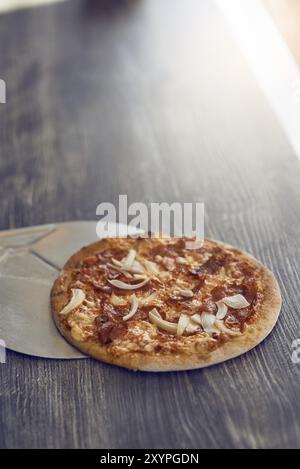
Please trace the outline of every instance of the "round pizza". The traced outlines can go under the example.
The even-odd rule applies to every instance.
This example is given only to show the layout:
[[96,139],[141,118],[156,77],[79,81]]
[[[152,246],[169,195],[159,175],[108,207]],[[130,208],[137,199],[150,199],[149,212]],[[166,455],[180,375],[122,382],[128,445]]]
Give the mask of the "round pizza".
[[52,313],[57,326],[64,337],[84,353],[102,361],[131,369],[149,371],[165,371],[195,369],[218,363],[237,356],[253,348],[267,336],[277,321],[281,306],[281,298],[279,288],[274,276],[267,268],[247,253],[224,244],[210,240],[203,241],[187,238],[140,237],[136,238],[107,238],[83,248],[69,259],[53,287],[51,294]]

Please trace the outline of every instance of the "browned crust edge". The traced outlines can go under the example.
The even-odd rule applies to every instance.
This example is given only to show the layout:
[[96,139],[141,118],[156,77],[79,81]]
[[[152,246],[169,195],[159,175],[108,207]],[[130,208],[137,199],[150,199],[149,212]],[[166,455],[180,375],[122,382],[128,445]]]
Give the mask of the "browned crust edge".
[[[220,363],[244,354],[256,346],[268,336],[277,322],[282,303],[280,289],[273,273],[251,255],[243,251],[235,249],[243,257],[249,259],[260,269],[264,288],[264,301],[259,311],[259,316],[253,324],[248,325],[242,336],[230,338],[228,342],[221,345],[215,350],[202,354],[198,353],[184,354],[163,354],[130,352],[122,356],[114,357],[109,354],[105,346],[93,343],[83,343],[75,341],[68,330],[60,324],[58,314],[68,301],[68,286],[72,270],[83,258],[96,252],[101,252],[110,246],[110,239],[104,239],[83,248],[72,256],[65,265],[61,274],[55,281],[51,291],[51,308],[53,317],[57,327],[63,336],[73,345],[84,353],[104,362],[135,370],[156,372],[198,369]],[[219,245],[229,248],[233,247],[227,244],[216,241]]]

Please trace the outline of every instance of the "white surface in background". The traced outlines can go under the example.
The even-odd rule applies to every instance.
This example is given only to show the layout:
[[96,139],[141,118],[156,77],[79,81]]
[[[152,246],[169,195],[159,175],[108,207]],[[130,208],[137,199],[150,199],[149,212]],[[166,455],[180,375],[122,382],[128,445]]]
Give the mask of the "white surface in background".
[[286,132],[291,144],[300,158],[300,70],[289,49],[271,17],[260,0],[215,0],[228,22],[232,33],[244,55],[261,88],[270,102],[273,109]]
[[0,0],[0,13],[7,12],[13,10],[19,9],[28,8],[39,6],[65,1],[67,0]]

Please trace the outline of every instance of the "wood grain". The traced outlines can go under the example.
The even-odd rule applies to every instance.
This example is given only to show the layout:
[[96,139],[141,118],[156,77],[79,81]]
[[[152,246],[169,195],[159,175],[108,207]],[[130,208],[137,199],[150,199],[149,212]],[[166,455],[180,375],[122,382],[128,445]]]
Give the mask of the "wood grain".
[[0,16],[1,72],[7,84],[7,104],[0,107],[0,190],[1,210],[0,227],[4,229],[28,225],[79,219],[95,219],[96,206],[102,201],[116,202],[118,194],[128,194],[130,201],[204,201],[206,205],[206,235],[238,246],[251,252],[274,271],[282,287],[283,309],[280,320],[272,335],[256,349],[236,360],[206,370],[158,375],[129,372],[91,360],[66,362],[31,358],[9,351],[7,365],[0,365],[0,446],[11,448],[134,448],[299,447],[300,435],[299,415],[300,367],[291,362],[291,341],[300,337],[299,316],[300,172],[299,163],[246,64],[221,15],[212,2],[169,0],[148,0],[84,1],[75,0],[58,5]]

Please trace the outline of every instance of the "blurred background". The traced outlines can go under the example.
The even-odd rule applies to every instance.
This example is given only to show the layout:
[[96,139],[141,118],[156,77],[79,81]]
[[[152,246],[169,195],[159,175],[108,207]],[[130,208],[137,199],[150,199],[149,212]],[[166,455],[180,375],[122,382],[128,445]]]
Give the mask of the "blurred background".
[[270,13],[280,31],[297,61],[300,65],[300,46],[299,48],[300,40],[300,2],[297,0],[265,0],[265,5],[267,9]]
[[[232,178],[230,158],[242,159],[250,167],[253,152],[260,153],[266,165],[266,149],[258,148],[261,140],[266,144],[274,118],[278,119],[294,149],[299,152],[299,71],[296,62],[299,57],[299,0],[259,0],[240,2],[236,0],[189,0],[185,3],[169,0],[0,0],[0,41],[1,45],[0,76],[6,83],[7,104],[1,106],[1,167],[3,194],[15,187],[15,195],[2,201],[1,228],[77,217],[94,218],[96,205],[105,199],[115,202],[118,193],[127,193],[131,200],[151,201],[155,198],[165,201],[199,199],[214,205],[212,181],[194,170],[209,160]],[[236,200],[228,188],[222,200]],[[272,107],[275,116],[266,116],[268,106]],[[243,151],[236,149],[244,141]],[[214,179],[222,179],[221,171]]]

